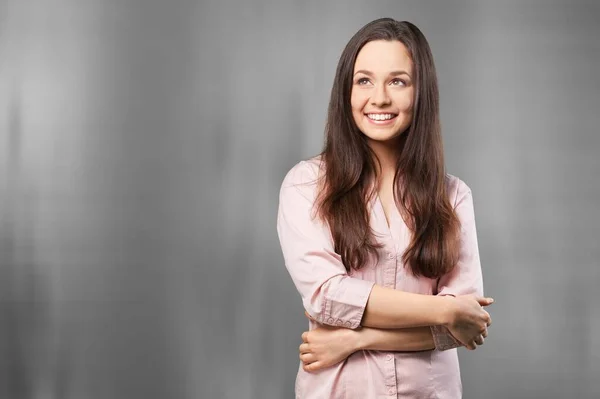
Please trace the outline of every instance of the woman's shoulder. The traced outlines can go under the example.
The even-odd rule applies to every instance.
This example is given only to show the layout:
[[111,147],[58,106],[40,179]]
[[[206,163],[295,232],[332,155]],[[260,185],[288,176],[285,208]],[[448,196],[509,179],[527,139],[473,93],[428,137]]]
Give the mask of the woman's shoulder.
[[306,185],[311,186],[316,185],[319,178],[322,175],[323,167],[320,154],[311,158],[299,161],[294,165],[291,168],[286,174],[282,184],[282,188],[292,186],[304,186]]
[[291,167],[284,177],[281,187],[282,192],[292,188],[294,188],[306,197],[309,198],[314,199],[318,185],[319,179],[323,174],[323,165],[320,154],[311,158],[299,161]]
[[451,203],[455,206],[459,201],[462,198],[466,195],[471,193],[471,189],[463,180],[456,176],[448,173],[446,173],[445,177],[445,181],[447,189],[448,195],[449,193]]

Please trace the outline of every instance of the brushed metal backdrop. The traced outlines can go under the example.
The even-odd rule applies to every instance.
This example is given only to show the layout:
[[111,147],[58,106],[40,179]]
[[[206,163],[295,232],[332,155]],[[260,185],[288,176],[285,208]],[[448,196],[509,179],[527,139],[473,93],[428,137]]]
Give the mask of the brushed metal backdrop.
[[383,16],[415,22],[430,41],[439,73],[443,130],[449,172],[463,178],[473,189],[486,293],[496,298],[489,340],[475,352],[460,351],[465,398],[600,398],[600,309],[596,293],[599,285],[600,117],[600,4],[592,1],[269,1],[3,0],[0,11],[0,397],[10,399],[252,398],[265,399],[292,398],[301,332],[307,327],[298,295],[284,267],[275,228],[279,186],[291,165],[320,151],[328,99],[337,60],[347,40],[367,21]]

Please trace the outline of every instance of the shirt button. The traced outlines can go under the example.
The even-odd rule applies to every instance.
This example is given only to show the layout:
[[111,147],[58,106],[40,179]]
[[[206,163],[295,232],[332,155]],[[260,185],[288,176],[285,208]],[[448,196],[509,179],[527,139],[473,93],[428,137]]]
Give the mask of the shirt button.
[[352,323],[350,321],[346,321],[345,326],[347,327],[351,327]]
[[335,321],[334,320],[331,316],[328,320],[328,323],[331,324]]
[[391,361],[393,358],[394,357],[390,354],[388,354],[386,358],[387,358],[388,361]]
[[343,325],[343,321],[339,319],[336,321],[336,323],[338,326]]
[[387,257],[389,258],[387,259],[393,259],[395,257],[393,253],[389,252],[391,253],[388,253]]
[[394,393],[394,389],[393,387],[389,387],[388,390],[389,393],[392,394]]

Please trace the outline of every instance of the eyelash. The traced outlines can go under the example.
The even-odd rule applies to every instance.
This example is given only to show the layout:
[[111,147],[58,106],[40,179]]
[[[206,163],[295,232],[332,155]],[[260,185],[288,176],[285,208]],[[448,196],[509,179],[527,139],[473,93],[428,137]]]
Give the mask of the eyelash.
[[[359,85],[363,85],[362,81],[363,82],[367,82],[368,80],[368,78],[359,78],[356,83]],[[397,81],[402,83],[402,85],[406,85],[407,84],[404,80],[397,78],[395,78],[391,80],[393,82]]]

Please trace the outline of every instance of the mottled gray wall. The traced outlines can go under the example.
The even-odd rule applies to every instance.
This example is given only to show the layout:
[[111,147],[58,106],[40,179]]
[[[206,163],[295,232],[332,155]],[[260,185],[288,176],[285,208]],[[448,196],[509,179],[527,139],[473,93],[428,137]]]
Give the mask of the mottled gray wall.
[[346,41],[363,24],[382,15],[416,22],[430,41],[438,69],[448,170],[466,181],[473,189],[486,291],[498,300],[491,310],[494,322],[487,344],[474,352],[460,351],[465,398],[600,398],[600,309],[597,298],[600,221],[600,134],[600,3],[592,1],[279,1],[3,0],[0,11],[0,397],[9,399],[292,398],[300,334],[306,327],[299,297],[283,265],[275,228],[278,189],[284,175],[293,164],[320,151],[327,102],[337,60]]

